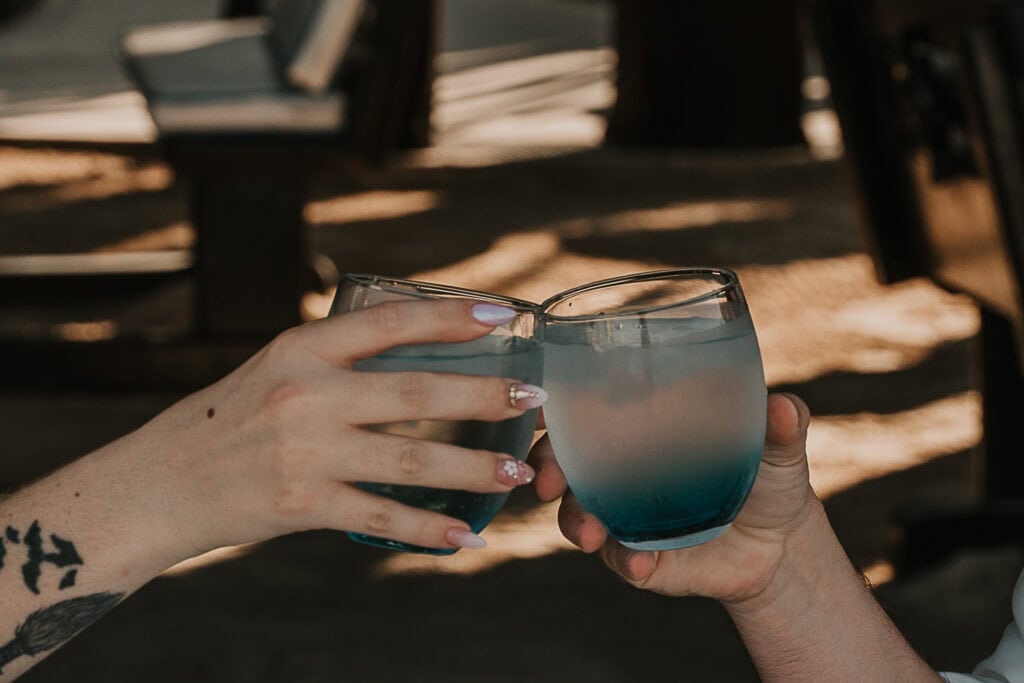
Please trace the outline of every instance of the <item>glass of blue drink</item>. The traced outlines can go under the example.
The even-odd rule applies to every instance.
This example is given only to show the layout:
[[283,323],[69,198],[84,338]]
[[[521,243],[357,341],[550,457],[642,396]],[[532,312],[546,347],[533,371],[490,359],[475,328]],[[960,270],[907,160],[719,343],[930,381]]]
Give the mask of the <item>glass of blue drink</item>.
[[766,390],[758,343],[737,275],[725,269],[689,268],[644,273],[592,283],[568,290],[544,302],[545,388],[549,395],[543,411],[555,456],[580,504],[603,523],[611,536],[627,547],[640,550],[679,549],[712,540],[728,528],[749,494],[760,462],[766,426]]
[[[345,274],[331,307],[331,315],[369,307],[383,302],[416,299],[463,298],[504,305],[518,311],[516,318],[485,336],[468,342],[413,345],[395,347],[375,357],[360,361],[354,366],[357,370],[377,372],[422,371],[505,377],[540,386],[542,381],[543,352],[537,336],[538,308],[536,304],[497,295],[428,283],[357,274]],[[466,448],[506,453],[524,460],[533,439],[538,410],[531,410],[517,418],[497,422],[424,420],[372,425],[367,428],[395,435],[447,443]],[[390,498],[410,506],[427,509],[465,521],[478,534],[494,517],[506,501],[508,494],[491,494],[361,481],[356,485],[367,491]],[[439,555],[453,554],[455,550],[427,548],[366,535],[350,533],[352,540],[390,549]]]

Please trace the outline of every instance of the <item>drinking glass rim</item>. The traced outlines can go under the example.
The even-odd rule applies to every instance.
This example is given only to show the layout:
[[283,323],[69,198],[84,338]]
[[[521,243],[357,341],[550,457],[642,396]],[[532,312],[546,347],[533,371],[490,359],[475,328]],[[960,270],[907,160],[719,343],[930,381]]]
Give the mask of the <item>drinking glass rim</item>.
[[383,283],[388,283],[413,289],[409,295],[427,299],[435,299],[431,294],[439,294],[453,295],[488,302],[497,302],[511,307],[520,312],[530,312],[536,314],[540,312],[540,305],[532,302],[507,296],[447,285],[380,275],[360,273],[344,273],[341,277],[342,282],[347,280],[357,285],[364,286],[371,286]]
[[[683,306],[688,306],[712,299],[731,289],[739,286],[738,276],[730,269],[718,267],[686,267],[642,272],[590,282],[563,291],[543,301],[539,306],[544,321],[569,322],[587,322],[661,311]],[[568,315],[556,315],[548,312],[549,308],[568,299],[591,291],[620,285],[673,278],[684,275],[699,275],[699,274],[719,276],[726,279],[726,284],[703,294],[672,303],[634,310],[594,314]]]

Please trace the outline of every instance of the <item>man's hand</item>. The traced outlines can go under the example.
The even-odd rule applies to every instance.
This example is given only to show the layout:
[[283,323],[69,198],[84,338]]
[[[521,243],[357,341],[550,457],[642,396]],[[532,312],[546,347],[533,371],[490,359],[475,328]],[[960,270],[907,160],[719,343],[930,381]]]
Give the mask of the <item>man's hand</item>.
[[784,551],[787,538],[808,515],[817,500],[809,484],[805,444],[810,415],[806,406],[798,397],[782,394],[769,396],[765,449],[756,481],[746,503],[729,530],[717,539],[702,545],[678,551],[644,552],[630,550],[609,538],[601,522],[581,508],[569,489],[546,436],[536,444],[530,456],[530,462],[537,471],[536,491],[543,500],[562,498],[559,514],[560,527],[565,537],[586,552],[599,551],[606,564],[632,584],[667,595],[700,595],[715,598],[727,603],[741,601],[759,593],[771,582]]

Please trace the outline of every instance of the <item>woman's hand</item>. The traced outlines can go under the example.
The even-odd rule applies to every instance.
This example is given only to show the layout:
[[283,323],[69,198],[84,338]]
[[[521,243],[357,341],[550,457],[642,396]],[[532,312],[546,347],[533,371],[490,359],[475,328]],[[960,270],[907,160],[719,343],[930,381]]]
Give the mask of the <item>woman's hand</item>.
[[417,485],[502,493],[533,479],[532,469],[510,456],[372,432],[366,425],[413,420],[501,420],[515,417],[543,402],[544,391],[508,379],[424,373],[379,373],[354,371],[354,363],[397,345],[437,342],[463,342],[482,336],[516,316],[513,310],[489,304],[451,301],[388,303],[288,330],[221,382],[182,400],[139,429],[0,500],[0,555],[8,560],[0,565],[0,642],[9,642],[0,656],[3,677],[17,676],[169,566],[204,551],[312,528],[330,528],[360,532],[432,548],[478,547],[483,543],[464,522],[375,496],[353,486],[358,481]]
[[804,403],[794,396],[771,395],[768,402],[768,419],[765,448],[757,478],[747,501],[729,530],[710,543],[678,551],[642,552],[629,550],[608,537],[600,522],[581,508],[567,487],[564,476],[556,463],[547,436],[537,442],[529,458],[537,472],[536,491],[543,500],[553,500],[563,495],[559,513],[559,524],[564,536],[586,552],[600,551],[605,563],[632,584],[668,595],[699,595],[716,598],[726,603],[737,603],[758,595],[769,586],[781,562],[789,537],[820,504],[809,484],[805,443],[810,414]]
[[483,336],[515,314],[504,307],[452,300],[432,302],[389,303],[311,323],[285,332],[231,375],[171,408],[131,437],[146,445],[139,478],[163,482],[158,497],[164,508],[161,514],[192,553],[311,528],[330,528],[374,535],[432,548],[480,547],[483,540],[471,533],[466,523],[430,511],[409,507],[358,489],[352,483],[359,481],[438,487],[501,494],[533,479],[532,469],[511,456],[384,434],[366,429],[366,425],[415,420],[505,420],[537,406],[539,399],[520,391],[521,400],[510,400],[515,379],[407,372],[381,373],[353,371],[353,364],[397,345],[434,342],[461,342]]

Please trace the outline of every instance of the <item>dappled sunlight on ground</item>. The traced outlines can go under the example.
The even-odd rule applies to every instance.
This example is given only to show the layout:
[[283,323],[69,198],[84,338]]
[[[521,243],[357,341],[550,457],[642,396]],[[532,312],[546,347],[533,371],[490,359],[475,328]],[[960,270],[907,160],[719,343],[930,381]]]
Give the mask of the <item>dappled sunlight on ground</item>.
[[792,202],[772,198],[760,199],[682,202],[676,202],[658,208],[623,211],[587,219],[575,219],[548,227],[549,231],[568,238],[585,238],[595,235],[651,231],[682,230],[689,228],[708,227],[723,223],[748,223],[758,221],[790,219],[796,211]]
[[442,196],[437,192],[422,190],[392,191],[377,190],[361,193],[349,194],[329,199],[313,201],[306,206],[305,219],[314,227],[320,224],[329,223],[335,226],[351,222],[395,219],[439,208],[442,204]]
[[121,252],[138,251],[152,251],[170,249],[188,249],[195,245],[195,231],[190,223],[178,221],[168,225],[151,230],[113,242],[98,248],[97,251]]
[[117,336],[118,331],[117,324],[109,320],[99,320],[84,322],[68,322],[55,325],[53,329],[54,335],[59,339],[75,342],[94,342],[112,339]]
[[977,333],[979,320],[976,307],[965,297],[952,295],[921,279],[887,287],[877,283],[870,258],[862,253],[826,259],[797,259],[779,266],[738,267],[758,333],[769,384],[804,382],[829,372],[875,373],[909,367],[921,361],[938,344],[971,338]]
[[167,190],[173,182],[173,173],[163,164],[151,164],[144,167],[131,169],[123,168],[116,172],[52,188],[40,189],[33,193],[25,193],[19,202],[12,202],[5,208],[10,212],[21,211],[25,212],[61,204],[69,204],[83,201],[105,199],[119,195],[137,192],[156,192]]
[[812,484],[820,496],[827,497],[863,482],[898,471],[906,470],[931,460],[971,448],[978,444],[981,436],[981,408],[979,395],[973,391],[908,410],[886,415],[868,413],[813,418],[808,438],[808,450]]
[[94,152],[80,152],[46,149],[23,149],[10,147],[0,150],[0,190],[6,190],[18,186],[47,186],[92,180],[101,177],[123,173],[130,163],[130,159],[122,155]]
[[606,125],[604,117],[598,113],[613,105],[615,96],[614,77],[616,58],[613,49],[602,49],[567,51],[510,59],[440,75],[435,85],[436,108],[434,122],[441,145],[499,144],[503,145],[558,144],[595,145],[602,139]]

